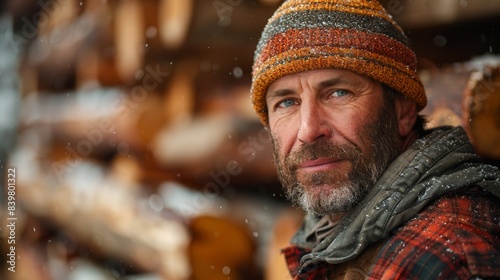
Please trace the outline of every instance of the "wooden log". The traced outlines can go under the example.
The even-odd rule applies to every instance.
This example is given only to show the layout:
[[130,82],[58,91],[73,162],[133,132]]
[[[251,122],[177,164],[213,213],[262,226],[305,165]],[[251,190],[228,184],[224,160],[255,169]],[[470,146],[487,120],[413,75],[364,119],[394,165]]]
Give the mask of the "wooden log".
[[462,116],[463,112],[462,105],[462,93],[467,83],[469,72],[457,71],[452,68],[441,69],[437,68],[421,71],[420,75],[425,88],[428,100],[426,108],[421,112],[427,117],[429,129],[430,128],[443,125],[454,125],[452,126],[462,125]]
[[[190,271],[190,263],[188,257],[188,245],[190,241],[190,235],[181,219],[165,219],[159,212],[146,208],[141,202],[145,198],[139,192],[123,187],[124,181],[118,181],[111,176],[106,176],[102,168],[88,161],[72,162],[73,174],[65,178],[55,178],[50,167],[35,161],[30,163],[31,172],[29,176],[19,177],[17,191],[19,207],[36,218],[49,220],[82,246],[92,251],[94,256],[111,259],[118,259],[143,271],[155,272],[167,279],[188,279]],[[24,165],[18,163],[19,168]]]
[[169,125],[173,125],[191,120],[194,115],[196,94],[194,85],[196,76],[199,68],[196,62],[186,59],[186,60],[175,63],[173,73],[169,80],[169,83],[165,89],[164,98],[163,102],[165,118],[168,122]]
[[36,80],[28,78],[25,87],[33,88],[31,91],[59,92],[73,89],[83,84],[82,78],[97,77],[96,63],[97,53],[96,47],[103,40],[102,33],[108,28],[106,12],[109,5],[102,3],[96,6],[94,1],[87,1],[85,6],[79,6],[77,2],[69,1],[47,1],[45,8],[39,14],[41,19],[39,23],[40,32],[33,38],[25,57],[26,67],[36,74]]
[[280,279],[281,280],[292,279],[291,275],[289,271],[283,254],[281,254],[281,250],[291,245],[290,240],[301,225],[304,216],[303,211],[295,208],[288,208],[281,213],[277,219],[272,231],[272,235],[267,252],[267,258],[265,270],[265,279],[268,280]]
[[20,245],[16,244],[17,252],[18,256],[23,256],[18,258],[16,263],[15,272],[8,271],[5,268],[7,275],[1,279],[17,280],[31,279],[34,280],[51,280],[50,272],[46,265],[45,261],[41,255],[38,251],[36,247],[21,243]]
[[87,37],[85,46],[79,49],[79,53],[76,63],[76,75],[75,88],[79,89],[83,87],[94,87],[98,86],[105,87],[121,86],[124,82],[122,75],[117,69],[115,39],[114,18],[115,4],[98,0],[88,0],[84,2],[84,11],[81,16],[80,20],[83,21],[93,22],[94,28],[91,34],[91,39]]
[[39,35],[45,35],[66,27],[66,26],[74,21],[78,19],[79,12],[78,1],[48,1],[44,6],[45,9],[43,9],[39,12],[40,18],[38,21],[39,27]]
[[500,56],[483,56],[467,62],[459,63],[439,69],[426,70],[421,72],[421,77],[428,96],[428,106],[421,112],[429,119],[428,127],[430,128],[442,125],[459,125],[464,127],[476,151],[485,159],[500,160],[500,73]]
[[145,31],[146,31],[143,8],[141,2],[137,0],[132,0],[128,1],[120,1],[116,8],[114,26],[114,38],[116,53],[116,67],[123,80],[133,80],[135,72],[141,68],[144,60],[145,38]]
[[474,146],[479,154],[486,158],[500,160],[500,63],[497,67],[488,67],[484,69],[472,72],[468,81],[467,87],[465,88],[463,97],[465,114],[463,122]]
[[254,258],[254,253],[256,245],[247,229],[244,225],[234,222],[229,217],[197,216],[190,223],[190,229],[193,234],[193,239],[190,245],[190,255],[193,270],[192,279],[201,280],[250,279],[248,275],[244,275],[245,272],[251,273],[250,269],[255,261]]
[[82,53],[77,59],[76,66],[76,70],[75,87],[78,88],[87,87],[90,85],[97,86],[101,85],[100,80],[99,73],[100,63],[102,60],[100,59],[99,54],[95,48],[91,48],[82,52]]
[[[274,166],[272,148],[267,132],[258,121],[253,122],[242,119],[233,119],[219,116],[211,117],[206,116],[202,118],[196,118],[191,122],[168,129],[159,134],[154,149],[156,158],[159,165],[178,174],[176,179],[192,188],[201,189],[215,187],[221,192],[226,189],[237,191],[258,191],[265,186],[266,191],[270,193],[276,193],[280,188],[277,182],[276,173]],[[225,177],[221,182],[217,177]]]
[[252,106],[249,97],[250,88],[248,83],[243,84],[229,85],[227,81],[225,85],[222,81],[221,83],[217,84],[206,85],[205,92],[203,95],[200,94],[196,101],[197,107],[197,113],[204,115],[224,115],[230,118],[240,118],[258,121],[258,119]]
[[21,62],[20,69],[20,81],[23,86],[21,88],[20,86],[21,94],[23,97],[37,92],[39,88],[38,89],[39,82],[39,78],[37,69],[30,64],[30,63],[25,60]]
[[207,161],[211,162],[213,156],[225,142],[228,136],[231,132],[231,122],[223,118],[206,118],[199,118],[175,126],[171,126],[165,129],[158,135],[155,145],[156,156],[161,165],[168,167],[193,167],[204,163]]
[[158,26],[160,38],[164,46],[168,49],[178,49],[184,42],[187,38],[190,24],[193,14],[193,0],[184,0],[180,1],[176,0],[160,0],[158,10],[159,26]]

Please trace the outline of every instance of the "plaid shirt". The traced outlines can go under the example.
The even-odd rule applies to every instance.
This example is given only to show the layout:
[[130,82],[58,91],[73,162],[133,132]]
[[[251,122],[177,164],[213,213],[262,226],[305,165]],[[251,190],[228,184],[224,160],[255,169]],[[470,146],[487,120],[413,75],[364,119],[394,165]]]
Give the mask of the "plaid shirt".
[[[500,203],[499,199],[484,191],[476,189],[463,193],[449,194],[435,201],[404,225],[394,230],[392,235],[387,239],[375,257],[370,259],[366,268],[360,270],[367,274],[365,278],[374,279],[469,279],[474,277],[489,278],[500,278]],[[324,279],[347,278],[346,274],[334,273],[339,270],[339,266],[349,266],[352,261],[339,265],[324,263],[316,264],[312,267],[301,267],[300,260],[304,255],[308,254],[311,250],[293,246],[283,250],[290,271],[294,279]]]

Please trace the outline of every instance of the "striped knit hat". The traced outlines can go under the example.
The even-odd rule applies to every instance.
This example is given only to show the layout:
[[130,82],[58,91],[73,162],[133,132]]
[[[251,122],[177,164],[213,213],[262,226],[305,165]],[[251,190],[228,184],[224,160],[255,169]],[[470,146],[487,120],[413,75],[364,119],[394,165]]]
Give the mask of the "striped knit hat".
[[349,70],[381,82],[415,100],[419,110],[423,109],[427,102],[423,86],[416,72],[417,68],[416,54],[408,47],[408,40],[403,31],[392,18],[390,14],[375,0],[288,0],[282,4],[270,19],[264,29],[256,50],[254,58],[251,98],[255,109],[263,123],[267,124],[266,92],[269,85],[279,78],[287,75],[314,69],[337,68]]

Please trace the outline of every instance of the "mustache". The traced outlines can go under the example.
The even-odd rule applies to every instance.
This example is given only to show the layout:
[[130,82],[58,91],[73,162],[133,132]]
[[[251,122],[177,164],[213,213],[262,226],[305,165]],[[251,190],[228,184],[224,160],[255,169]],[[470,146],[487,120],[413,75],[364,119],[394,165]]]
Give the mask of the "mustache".
[[338,159],[344,159],[351,160],[355,163],[362,155],[361,149],[353,144],[334,144],[324,140],[325,141],[320,141],[306,144],[302,145],[300,149],[289,154],[285,157],[284,164],[288,170],[295,171],[303,162],[325,157],[332,157]]

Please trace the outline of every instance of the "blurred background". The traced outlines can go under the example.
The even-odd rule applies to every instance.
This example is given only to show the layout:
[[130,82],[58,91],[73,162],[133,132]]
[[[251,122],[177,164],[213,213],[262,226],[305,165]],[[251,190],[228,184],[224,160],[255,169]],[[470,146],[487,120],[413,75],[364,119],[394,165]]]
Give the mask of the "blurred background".
[[[282,0],[11,0],[0,2],[0,167],[1,172],[0,279],[289,279],[280,251],[300,224],[303,214],[286,201],[276,177],[268,134],[254,114],[249,98],[253,52],[265,24]],[[500,0],[383,0],[383,4],[406,31],[419,60],[419,71],[429,96],[429,105],[424,111],[430,121],[429,125],[463,125],[479,154],[489,163],[500,165]]]

